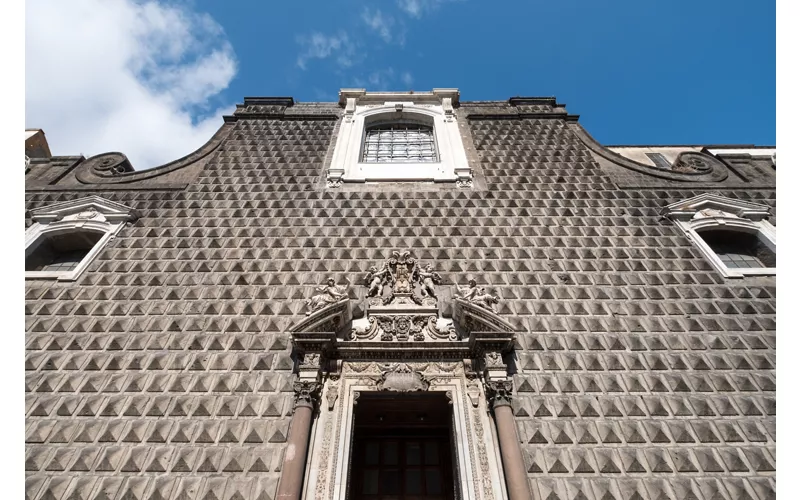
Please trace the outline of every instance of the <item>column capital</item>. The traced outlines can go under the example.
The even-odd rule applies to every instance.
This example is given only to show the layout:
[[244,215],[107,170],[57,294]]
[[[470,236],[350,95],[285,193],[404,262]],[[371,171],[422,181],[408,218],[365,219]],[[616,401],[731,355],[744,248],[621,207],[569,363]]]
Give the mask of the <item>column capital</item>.
[[511,402],[513,395],[513,381],[509,379],[504,380],[486,381],[485,384],[487,395],[492,404],[493,409],[500,406],[511,406]]
[[314,408],[315,402],[319,401],[322,385],[323,384],[316,380],[296,380],[293,385],[295,401],[295,407],[304,406]]

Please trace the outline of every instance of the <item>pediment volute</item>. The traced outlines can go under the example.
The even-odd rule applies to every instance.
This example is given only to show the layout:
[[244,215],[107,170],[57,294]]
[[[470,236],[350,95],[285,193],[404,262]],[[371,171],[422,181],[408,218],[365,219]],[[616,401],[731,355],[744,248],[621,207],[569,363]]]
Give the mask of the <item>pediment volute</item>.
[[705,193],[700,195],[668,205],[662,210],[662,214],[674,219],[687,221],[692,219],[713,218],[741,218],[756,221],[762,220],[769,216],[770,206],[729,198],[713,193]]
[[116,223],[120,222],[135,221],[138,217],[138,213],[133,208],[98,196],[87,197],[55,204],[30,210],[31,217],[34,222],[45,223],[50,223],[58,221],[75,221],[80,220]]

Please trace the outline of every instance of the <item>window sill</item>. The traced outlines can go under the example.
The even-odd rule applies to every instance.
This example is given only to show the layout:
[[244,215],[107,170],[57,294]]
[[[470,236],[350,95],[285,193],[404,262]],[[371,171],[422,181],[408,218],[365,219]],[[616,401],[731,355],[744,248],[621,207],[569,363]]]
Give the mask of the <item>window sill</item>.
[[64,272],[42,271],[25,271],[25,279],[36,279],[64,281],[76,281],[78,273],[74,271]]
[[773,276],[777,275],[777,268],[729,268],[725,267],[721,272],[725,278],[743,278],[753,276]]

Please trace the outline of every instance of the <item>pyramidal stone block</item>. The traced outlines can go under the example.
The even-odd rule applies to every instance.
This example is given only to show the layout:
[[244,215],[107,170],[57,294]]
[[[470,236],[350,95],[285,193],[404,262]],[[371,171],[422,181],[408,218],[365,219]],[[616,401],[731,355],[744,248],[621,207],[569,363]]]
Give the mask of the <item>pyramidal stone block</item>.
[[[201,150],[162,168],[132,171],[122,155],[36,158],[26,169],[25,230],[80,216],[94,224],[126,207],[138,213],[109,240],[75,281],[27,279],[24,292],[26,499],[275,500],[289,444],[301,358],[292,327],[307,318],[307,303],[330,276],[340,286],[350,280],[349,306],[356,320],[371,313],[365,276],[397,251],[409,250],[420,263],[419,272],[429,263],[442,279],[434,284],[440,317],[454,319],[453,296],[472,279],[497,299],[496,311],[516,332],[504,362],[514,383],[511,408],[533,498],[552,500],[701,500],[775,497],[776,399],[776,276],[732,278],[712,263],[699,238],[688,237],[681,224],[712,224],[719,218],[776,227],[774,148],[607,147],[598,143],[551,97],[472,102],[459,99],[445,117],[458,127],[471,182],[330,182],[327,175],[342,125],[348,118],[347,103],[300,103],[288,99],[248,98]],[[347,444],[334,434],[323,438],[325,418],[344,408],[340,396],[328,414],[327,387],[345,378],[339,366],[338,381],[325,373],[321,400],[315,402],[312,425],[332,457]],[[454,401],[454,409],[493,423],[494,413],[480,391],[475,400]],[[334,477],[333,464],[319,464],[317,481]],[[664,160],[658,168],[646,153],[660,153]],[[402,96],[403,103],[429,94],[416,92]],[[326,456],[310,439],[312,457]],[[482,381],[483,359],[472,366]]]

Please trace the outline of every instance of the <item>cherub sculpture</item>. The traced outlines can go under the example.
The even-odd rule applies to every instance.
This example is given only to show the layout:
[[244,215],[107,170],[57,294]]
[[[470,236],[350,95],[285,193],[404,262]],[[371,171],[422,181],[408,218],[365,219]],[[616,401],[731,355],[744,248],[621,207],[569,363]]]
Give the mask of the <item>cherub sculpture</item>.
[[487,293],[483,287],[481,287],[478,293],[473,297],[471,301],[476,304],[481,305],[485,308],[491,310],[492,312],[496,312],[494,305],[499,302],[499,297],[491,294]]
[[486,292],[485,288],[477,286],[476,280],[470,279],[468,287],[463,287],[457,286],[457,297],[496,313],[495,306],[499,301],[499,297]]
[[478,292],[477,283],[475,279],[470,279],[469,282],[468,287],[461,287],[457,285],[457,297],[471,302],[473,298]]
[[420,279],[422,296],[436,297],[434,284],[441,284],[442,279],[438,272],[434,272],[431,264],[427,264],[424,270],[418,270],[418,275]]
[[347,285],[339,286],[335,285],[335,281],[329,277],[326,284],[315,288],[318,293],[305,302],[310,311],[305,312],[308,315],[329,305],[347,298],[347,294],[350,284],[349,279],[345,278]]
[[387,280],[391,280],[392,276],[387,262],[379,272],[376,266],[371,266],[365,279],[365,283],[368,288],[367,297],[373,297],[375,296],[380,297],[383,293],[383,287]]

